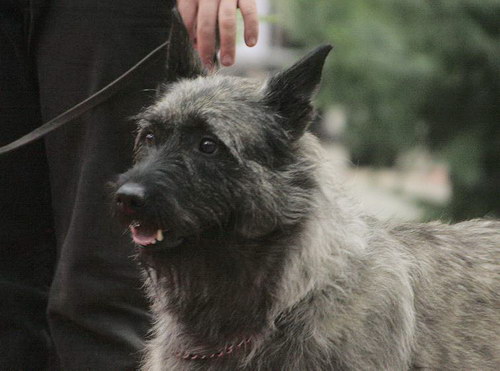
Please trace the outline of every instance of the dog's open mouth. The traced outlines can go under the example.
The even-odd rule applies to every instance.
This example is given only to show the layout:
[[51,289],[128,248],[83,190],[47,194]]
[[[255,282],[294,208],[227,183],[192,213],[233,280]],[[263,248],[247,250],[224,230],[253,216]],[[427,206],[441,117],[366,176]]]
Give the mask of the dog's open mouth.
[[168,231],[154,226],[149,226],[142,224],[139,222],[134,222],[129,225],[129,229],[131,234],[132,239],[135,244],[143,248],[158,248],[167,247],[165,248],[175,247],[181,244],[183,240],[183,238],[176,237]]

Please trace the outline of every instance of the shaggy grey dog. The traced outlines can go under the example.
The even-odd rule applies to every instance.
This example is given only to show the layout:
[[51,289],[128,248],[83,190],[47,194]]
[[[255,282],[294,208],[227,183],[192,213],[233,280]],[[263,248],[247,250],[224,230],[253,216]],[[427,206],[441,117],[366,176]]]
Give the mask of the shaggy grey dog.
[[307,130],[313,114],[311,99],[319,83],[323,64],[331,48],[323,45],[295,65],[262,83],[241,78],[206,75],[190,53],[176,71],[185,77],[164,87],[155,103],[138,116],[137,163],[117,180],[115,196],[117,210],[139,248],[139,259],[144,267],[146,286],[156,320],[144,359],[144,370],[491,370],[500,371],[500,273],[498,268],[500,245],[500,222],[478,220],[452,225],[438,223],[387,225],[363,214],[336,183],[336,172],[325,160],[319,143]]

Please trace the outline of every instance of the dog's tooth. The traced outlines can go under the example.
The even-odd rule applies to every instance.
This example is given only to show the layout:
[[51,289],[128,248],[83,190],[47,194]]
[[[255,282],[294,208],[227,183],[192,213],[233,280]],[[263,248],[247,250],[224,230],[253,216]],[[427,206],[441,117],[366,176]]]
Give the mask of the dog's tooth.
[[163,233],[161,229],[158,229],[156,239],[158,241],[163,241],[164,238]]

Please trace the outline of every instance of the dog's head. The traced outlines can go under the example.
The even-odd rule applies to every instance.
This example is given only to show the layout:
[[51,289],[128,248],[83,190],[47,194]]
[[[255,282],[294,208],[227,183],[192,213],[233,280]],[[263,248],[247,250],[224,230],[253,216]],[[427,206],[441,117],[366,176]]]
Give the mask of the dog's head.
[[300,140],[312,120],[313,110],[311,99],[319,84],[323,65],[331,47],[322,45],[288,69],[270,78],[263,83],[248,79],[216,75],[205,76],[198,63],[188,63],[191,69],[184,68],[181,78],[164,86],[155,103],[138,115],[135,165],[119,177],[115,194],[116,209],[124,224],[128,225],[135,243],[153,249],[177,247],[183,243],[214,235],[253,239],[260,238],[286,226],[296,223],[307,214],[315,182],[311,170],[312,166],[302,154]]

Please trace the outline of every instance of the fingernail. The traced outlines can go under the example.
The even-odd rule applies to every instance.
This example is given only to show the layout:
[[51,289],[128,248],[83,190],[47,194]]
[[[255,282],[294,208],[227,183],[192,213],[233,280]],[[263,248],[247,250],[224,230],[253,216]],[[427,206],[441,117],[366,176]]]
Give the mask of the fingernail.
[[231,66],[233,63],[233,58],[229,55],[224,55],[222,58],[222,64],[225,66]]
[[251,47],[251,46],[255,46],[256,44],[256,38],[252,37],[248,39],[248,41],[247,45]]

